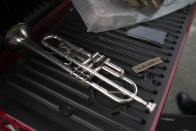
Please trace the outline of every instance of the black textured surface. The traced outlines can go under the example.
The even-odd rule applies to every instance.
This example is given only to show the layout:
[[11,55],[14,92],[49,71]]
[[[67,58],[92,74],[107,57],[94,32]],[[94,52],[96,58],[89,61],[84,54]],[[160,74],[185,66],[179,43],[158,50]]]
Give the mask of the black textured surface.
[[[59,69],[52,64],[43,59],[38,56],[28,55],[20,59],[2,78],[0,83],[6,97],[8,100],[1,101],[3,109],[18,118],[28,122],[28,124],[34,126],[38,129],[44,129],[39,127],[36,120],[32,118],[30,123],[28,120],[32,113],[26,109],[26,114],[24,117],[22,112],[17,111],[22,107],[25,111],[25,108],[33,110],[36,118],[36,114],[44,119],[54,122],[56,126],[60,127],[65,130],[92,130],[103,131],[101,130],[124,131],[150,131],[157,109],[151,114],[146,112],[144,107],[135,102],[129,104],[121,105],[112,102],[107,98],[102,95],[91,88],[86,88]],[[75,12],[70,13],[52,32],[53,33],[66,38],[75,44],[91,52],[99,51],[112,59],[112,62],[125,69],[126,76],[135,81],[139,88],[138,93],[139,96],[146,100],[155,102],[159,106],[173,67],[187,27],[193,10],[193,6],[189,6],[189,7],[154,21],[143,24],[142,25],[160,30],[166,31],[167,35],[164,47],[160,48],[144,42],[130,38],[123,33],[130,28],[125,28],[118,30],[96,34],[92,33],[86,33],[86,29],[84,24],[78,14]],[[132,71],[131,67],[152,58],[159,56],[164,62],[141,73],[136,74]],[[10,100],[15,104],[5,104]],[[13,108],[17,108],[17,110],[13,110]],[[48,124],[47,127],[52,126]],[[47,126],[43,124],[42,126]]]
[[6,33],[10,28],[12,26],[18,23],[22,22],[27,23],[33,27],[37,22],[38,22],[52,10],[61,2],[63,1],[61,0],[31,0],[33,1],[19,0],[15,1],[9,0],[3,0],[1,1],[0,2],[0,17],[1,15],[0,24],[0,52],[4,49],[2,39],[6,34]]
[[169,130],[178,131],[195,131],[196,129],[195,123],[194,123],[196,119],[196,116],[192,115],[185,115],[169,114],[162,114],[162,116],[161,116],[159,124],[157,128],[157,131],[165,131]]

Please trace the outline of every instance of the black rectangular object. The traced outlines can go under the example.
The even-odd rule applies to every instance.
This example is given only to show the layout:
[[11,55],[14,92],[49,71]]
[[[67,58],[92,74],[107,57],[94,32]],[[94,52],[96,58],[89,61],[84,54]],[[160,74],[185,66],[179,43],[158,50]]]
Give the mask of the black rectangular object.
[[162,114],[157,128],[157,131],[165,131],[169,130],[174,131],[195,131],[196,129],[195,120],[196,122],[196,116],[192,115],[188,115],[176,114]]
[[[29,116],[18,115],[11,111],[12,105],[5,104],[11,100],[14,103],[19,103],[21,104],[14,104],[18,110],[22,104],[24,109],[31,109],[36,114],[38,114],[47,119],[54,122],[56,126],[61,127],[65,130],[82,130],[86,131],[89,130],[106,131],[110,130],[115,131],[146,131],[153,130],[157,124],[157,119],[160,114],[163,102],[168,91],[168,82],[171,82],[172,72],[176,69],[175,65],[182,47],[185,33],[189,25],[189,22],[192,17],[194,6],[190,6],[155,21],[145,23],[144,25],[151,28],[166,31],[167,33],[165,45],[162,49],[139,40],[132,39],[126,35],[127,28],[96,34],[86,32],[86,28],[79,15],[76,11],[70,13],[51,33],[67,38],[68,40],[90,52],[98,51],[110,57],[114,63],[125,69],[125,71],[130,79],[135,81],[139,88],[138,95],[142,97],[143,99],[153,101],[158,105],[154,112],[150,114],[145,112],[143,107],[142,107],[135,102],[123,105],[119,105],[110,101],[105,97],[91,88],[86,88],[72,78],[67,74],[49,62],[38,56],[30,54],[28,54],[19,60],[1,79],[0,85],[3,92],[5,100],[2,100],[3,109],[14,116],[25,121]],[[149,59],[153,58],[158,56],[165,62],[136,75],[131,69],[131,67]],[[36,120],[32,119],[31,122],[26,123],[29,125],[36,125]],[[37,129],[44,129],[38,126]]]
[[127,35],[129,36],[137,39],[142,40],[145,42],[149,42],[149,44],[155,44],[153,45],[158,46],[160,47],[164,45],[165,40],[167,33],[165,31],[161,31],[156,29],[148,28],[150,27],[141,26],[137,26],[133,28],[132,28],[127,31]]

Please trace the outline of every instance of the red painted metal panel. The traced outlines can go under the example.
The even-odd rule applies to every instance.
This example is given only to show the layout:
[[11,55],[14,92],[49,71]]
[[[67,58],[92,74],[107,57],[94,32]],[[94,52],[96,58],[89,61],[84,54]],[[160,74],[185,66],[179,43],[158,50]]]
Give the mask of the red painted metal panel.
[[20,130],[29,131],[36,131],[36,130],[23,123],[15,118],[9,115],[1,110],[0,111],[0,130],[3,131],[22,131]]

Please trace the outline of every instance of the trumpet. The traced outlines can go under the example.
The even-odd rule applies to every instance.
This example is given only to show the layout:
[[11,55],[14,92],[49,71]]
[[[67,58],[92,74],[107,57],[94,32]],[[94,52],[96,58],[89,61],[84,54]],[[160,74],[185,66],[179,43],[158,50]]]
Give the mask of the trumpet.
[[[11,28],[7,34],[6,37],[7,48],[13,51],[18,51],[24,47],[34,52],[48,60],[56,65],[72,76],[76,79],[100,92],[112,100],[120,104],[129,103],[133,101],[137,101],[145,106],[150,113],[156,108],[156,103],[148,102],[142,99],[141,97],[137,96],[138,89],[136,84],[130,79],[126,77],[123,69],[112,63],[110,59],[103,55],[98,52],[91,54],[83,49],[60,37],[56,35],[49,35],[43,38],[41,42],[44,48],[35,43],[31,38],[31,33],[30,29],[27,24],[23,23],[19,23]],[[135,91],[131,91],[127,89],[106,77],[105,73],[111,76],[116,78],[120,81],[129,85]],[[110,87],[111,91],[105,88],[99,84],[94,81],[94,77]],[[60,59],[60,57],[64,59]]]

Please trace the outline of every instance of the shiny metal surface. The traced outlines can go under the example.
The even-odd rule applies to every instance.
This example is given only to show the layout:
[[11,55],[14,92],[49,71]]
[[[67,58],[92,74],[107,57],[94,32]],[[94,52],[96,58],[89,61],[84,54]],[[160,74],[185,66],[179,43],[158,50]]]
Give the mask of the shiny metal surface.
[[30,32],[31,34],[31,29],[29,28],[27,24],[23,23],[20,23],[16,25],[11,28],[6,35],[5,39],[6,38],[5,42],[6,40],[6,45],[9,50],[16,52],[22,49],[23,49],[23,47],[21,43],[24,40],[28,39],[31,35]]
[[[54,52],[63,57],[71,63],[70,65],[72,70],[69,72],[72,72],[71,75],[85,83],[86,83],[102,93],[111,99],[119,103],[128,103],[134,100],[146,106],[149,111],[152,112],[156,106],[156,104],[155,103],[147,102],[141,98],[137,96],[137,85],[130,79],[125,76],[125,73],[123,69],[110,62],[111,60],[98,52],[92,55],[86,51],[81,48],[74,45],[58,36],[54,35],[50,35],[43,38],[42,43],[43,45]],[[106,77],[100,73],[99,73],[101,70],[106,72],[113,76],[114,77],[121,79],[120,80],[129,84],[131,88],[135,88],[133,92],[114,82]],[[93,76],[104,82],[110,86],[115,90],[110,91],[92,81]],[[54,39],[58,41],[59,41],[59,49],[55,48],[46,41],[51,39]],[[116,94],[120,94],[127,98],[121,98],[116,95]]]
[[[91,54],[83,49],[74,45],[68,41],[58,36],[54,35],[49,35],[43,38],[41,42],[43,46],[44,46],[49,50],[47,51],[39,46],[30,39],[29,34],[29,28],[24,24],[18,24],[10,30],[6,36],[6,41],[11,50],[13,45],[14,49],[23,46],[31,50],[45,58],[58,66],[81,82],[86,84],[92,87],[114,101],[121,104],[132,102],[133,100],[138,102],[142,104],[146,107],[149,112],[152,112],[156,106],[155,103],[148,102],[137,96],[137,85],[130,79],[126,77],[123,69],[119,67],[112,63],[110,59],[103,55],[98,52]],[[131,89],[129,90],[118,84],[113,81],[105,76],[103,75],[106,73],[113,77],[118,79],[121,82],[129,85]],[[96,78],[104,83],[109,86],[111,90],[109,90],[93,81],[94,78]],[[134,88],[134,91],[129,91]],[[51,40],[56,42],[52,43]],[[64,58],[60,59],[59,57]]]

